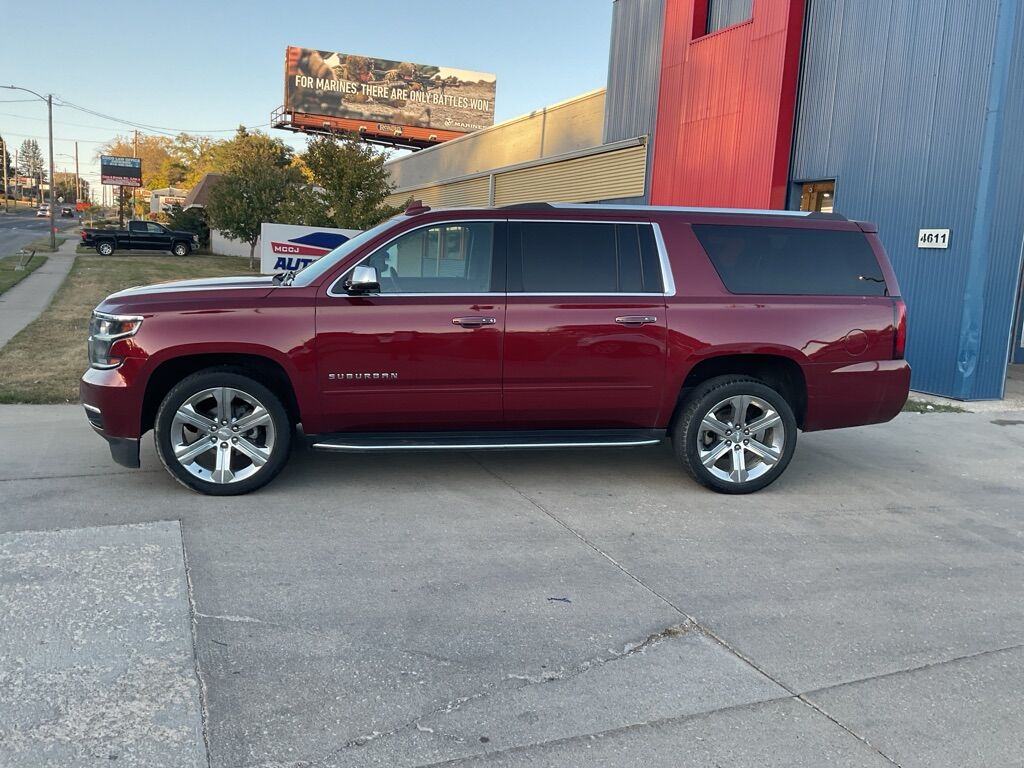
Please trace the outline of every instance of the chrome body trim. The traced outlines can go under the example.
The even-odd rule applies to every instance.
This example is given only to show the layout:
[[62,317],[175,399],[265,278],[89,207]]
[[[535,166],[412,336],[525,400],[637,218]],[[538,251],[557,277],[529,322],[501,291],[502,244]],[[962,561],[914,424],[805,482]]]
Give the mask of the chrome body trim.
[[657,444],[662,441],[654,438],[643,440],[560,443],[559,442],[543,443],[476,444],[472,443],[444,445],[414,444],[391,444],[366,446],[338,443],[313,443],[312,447],[321,450],[347,452],[444,450],[493,450],[526,449],[581,448],[620,447],[632,447]]
[[652,225],[662,271],[664,296],[676,296],[676,288],[674,278],[666,245],[661,230],[660,225],[656,222],[652,222]]
[[99,408],[89,404],[82,403],[84,410],[94,413],[98,415],[103,415]]
[[[608,297],[639,296],[662,297],[675,295],[675,283],[669,260],[666,246],[658,223],[644,220],[606,220],[596,221],[576,219],[543,219],[521,218],[512,215],[501,219],[478,219],[443,221],[436,221],[406,230],[388,240],[363,257],[334,281],[327,291],[327,296],[335,298],[354,298],[347,290],[337,294],[334,289],[358,268],[372,255],[407,234],[434,226],[481,222],[489,223],[538,222],[543,223],[648,225],[652,227],[662,272],[663,292],[494,292],[472,293],[393,293],[368,295],[373,298],[448,297],[446,298],[487,296],[504,297],[522,296],[531,297],[557,297],[561,296],[578,297]],[[626,210],[630,206],[620,206]]]

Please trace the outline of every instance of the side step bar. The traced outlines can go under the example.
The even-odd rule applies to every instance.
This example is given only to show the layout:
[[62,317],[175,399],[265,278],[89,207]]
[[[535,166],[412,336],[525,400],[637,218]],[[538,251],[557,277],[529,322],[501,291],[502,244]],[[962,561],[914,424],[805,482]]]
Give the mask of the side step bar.
[[665,430],[587,430],[467,432],[379,433],[343,433],[315,435],[308,438],[313,449],[329,451],[345,452],[464,450],[505,450],[528,449],[628,447],[658,444],[665,437]]

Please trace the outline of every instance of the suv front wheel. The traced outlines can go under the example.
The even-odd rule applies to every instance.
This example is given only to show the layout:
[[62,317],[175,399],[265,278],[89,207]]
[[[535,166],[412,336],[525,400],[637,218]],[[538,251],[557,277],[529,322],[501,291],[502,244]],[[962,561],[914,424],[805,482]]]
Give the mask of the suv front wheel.
[[188,376],[171,389],[162,401],[157,413],[155,425],[155,441],[158,454],[166,469],[182,484],[196,491],[210,495],[239,495],[255,490],[269,482],[281,471],[289,455],[292,425],[279,398],[265,386],[241,373],[230,370],[207,370]]
[[761,490],[780,476],[792,458],[797,436],[796,421],[790,404],[777,391],[757,380],[738,376],[722,376],[710,380],[697,387],[690,395],[674,428],[672,436],[675,452],[689,474],[703,485],[721,493],[743,494]]

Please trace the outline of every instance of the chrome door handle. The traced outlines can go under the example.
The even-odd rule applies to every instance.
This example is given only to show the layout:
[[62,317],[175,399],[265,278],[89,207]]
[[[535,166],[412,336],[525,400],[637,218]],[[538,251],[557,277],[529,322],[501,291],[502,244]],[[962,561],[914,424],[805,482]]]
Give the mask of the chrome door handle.
[[640,326],[657,322],[657,316],[620,316],[615,318],[616,323],[624,325],[633,325]]
[[489,325],[495,325],[497,321],[495,317],[457,317],[452,319],[453,324],[466,328],[474,328]]

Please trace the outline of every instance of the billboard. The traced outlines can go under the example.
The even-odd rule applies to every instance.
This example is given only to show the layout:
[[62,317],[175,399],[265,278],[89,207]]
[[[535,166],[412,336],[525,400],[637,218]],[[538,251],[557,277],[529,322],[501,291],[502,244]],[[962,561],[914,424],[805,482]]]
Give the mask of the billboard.
[[133,187],[142,187],[142,163],[141,158],[101,155],[101,183],[105,185],[111,185]]
[[394,126],[407,126],[461,132],[469,132],[493,125],[496,77],[492,74],[289,46],[286,53],[285,110],[295,112],[359,120]]
[[260,246],[261,252],[261,272],[268,274],[301,269],[358,234],[359,230],[262,223],[261,228]]

